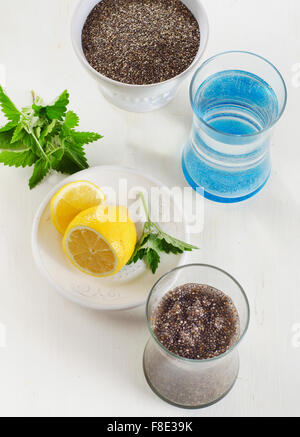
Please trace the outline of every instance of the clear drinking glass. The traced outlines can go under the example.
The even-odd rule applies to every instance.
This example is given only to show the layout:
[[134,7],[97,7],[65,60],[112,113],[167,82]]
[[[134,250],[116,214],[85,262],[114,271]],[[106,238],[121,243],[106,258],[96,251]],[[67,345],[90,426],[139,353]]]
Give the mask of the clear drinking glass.
[[190,97],[194,115],[193,126],[189,140],[183,151],[182,164],[184,174],[188,182],[194,189],[201,188],[205,197],[214,201],[226,203],[240,202],[258,193],[266,183],[271,172],[270,141],[274,126],[281,117],[285,109],[287,100],[287,89],[283,78],[277,69],[267,60],[257,55],[246,52],[227,52],[218,55],[205,62],[197,71],[192,80],[190,88]]
[[[147,322],[151,337],[145,348],[143,364],[146,380],[154,392],[161,398],[171,404],[182,408],[193,409],[206,407],[215,403],[224,397],[231,389],[235,383],[239,370],[239,360],[238,347],[248,328],[250,312],[249,305],[245,292],[236,280],[226,272],[213,266],[198,264],[194,264],[177,268],[166,274],[154,285],[149,296],[146,309]],[[209,285],[223,292],[231,298],[238,312],[240,320],[240,338],[233,347],[225,353],[213,359],[201,360],[191,360],[180,357],[167,350],[159,341],[155,335],[153,329],[154,317],[158,306],[165,294],[177,287],[189,283]]]

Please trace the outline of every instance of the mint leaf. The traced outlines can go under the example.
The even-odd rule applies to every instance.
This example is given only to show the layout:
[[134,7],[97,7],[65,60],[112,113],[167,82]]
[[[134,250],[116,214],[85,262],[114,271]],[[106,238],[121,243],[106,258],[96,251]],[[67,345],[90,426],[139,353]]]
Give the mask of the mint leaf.
[[166,253],[181,254],[185,252],[186,251],[190,251],[198,249],[197,247],[184,242],[173,237],[161,231],[160,231],[158,235],[159,241],[158,246],[160,250]]
[[53,133],[55,131],[56,123],[57,125],[57,120],[53,120],[51,123],[46,125],[46,126],[41,132],[40,138],[43,140],[49,135]]
[[0,155],[0,162],[6,165],[18,167],[34,165],[34,171],[29,183],[31,189],[44,179],[50,170],[55,170],[65,174],[71,174],[89,167],[85,154],[84,145],[102,138],[99,134],[91,132],[77,132],[73,129],[79,124],[79,118],[74,112],[66,110],[69,102],[69,94],[65,90],[52,105],[44,105],[43,100],[33,93],[33,103],[30,107],[26,107],[20,112],[9,99],[0,86],[0,107],[10,122],[0,128],[0,149],[5,150]]
[[158,251],[158,245],[157,247],[158,240],[154,234],[143,233],[143,235],[136,247],[136,249],[133,254],[131,259],[128,264],[135,263],[139,260],[145,259],[149,267],[154,274],[157,270],[158,266],[160,262],[160,257]]
[[2,87],[0,85],[0,106],[3,112],[7,119],[14,123],[18,123],[20,119],[21,114],[15,106],[4,92]]
[[143,259],[146,254],[146,252],[143,246],[146,242],[150,235],[151,234],[146,233],[144,228],[143,234],[142,236],[136,245],[133,253],[131,259],[128,264],[135,263]]
[[12,138],[14,133],[14,129],[11,129],[13,130],[2,132],[0,132],[0,149],[5,150],[9,150],[13,151],[16,150],[25,149],[27,148],[22,141],[17,141],[12,144],[11,143]]
[[104,137],[96,133],[88,132],[80,132],[70,131],[70,136],[73,141],[79,145],[83,146],[96,141]]
[[55,152],[50,155],[49,154],[50,162],[50,166],[49,171],[52,170],[56,170],[56,168],[60,163],[62,159],[63,153],[64,155],[64,151],[63,149],[59,149],[55,151]]
[[127,264],[132,264],[144,259],[147,263],[153,274],[156,272],[160,262],[160,257],[159,252],[171,253],[176,255],[184,253],[186,251],[191,251],[198,248],[175,238],[162,231],[159,226],[151,221],[145,199],[142,193],[140,193],[147,219],[144,228],[142,236],[137,243],[133,255]]
[[59,96],[54,104],[50,106],[46,106],[46,113],[50,120],[54,120],[55,119],[61,121],[62,121],[67,111],[67,107],[69,103],[69,95],[67,90],[66,90]]
[[77,166],[77,171],[85,169],[89,167],[88,164],[83,147],[79,144],[73,143],[66,141],[65,144],[65,155],[73,161]]
[[0,133],[9,131],[14,128],[19,124],[15,122],[10,122],[8,123],[4,126],[1,128],[0,129]]
[[11,141],[14,131],[12,128],[11,130],[3,132],[0,132],[0,149],[3,149],[10,148],[11,144]]
[[153,274],[155,274],[158,268],[160,261],[160,257],[157,251],[153,250],[154,249],[149,249],[147,252],[147,262]]
[[79,118],[74,112],[70,111],[68,111],[66,115],[65,121],[64,122],[64,126],[69,129],[73,129],[74,127],[78,126],[79,122]]
[[138,262],[139,260],[143,260],[145,257],[147,253],[146,249],[140,249],[136,251],[135,252],[131,259],[128,263],[128,265],[134,263]]
[[146,256],[147,263],[151,270],[153,274],[156,273],[158,266],[160,262],[160,257],[158,252],[157,239],[155,234],[150,234],[146,241],[142,247],[146,252],[145,253],[145,258]]
[[42,99],[38,97],[37,98],[33,92],[34,102],[32,106],[33,111],[35,116],[42,118],[47,118],[51,121],[56,119],[57,120],[62,121],[67,111],[67,106],[69,103],[69,95],[66,89],[56,100],[52,105],[43,105]]
[[23,141],[24,145],[28,148],[32,150],[36,155],[40,157],[40,150],[39,150],[33,137],[29,134],[28,134],[24,136]]
[[5,151],[1,153],[0,154],[0,163],[2,163],[7,166],[14,167],[24,167],[22,168],[29,166],[29,167],[33,165],[37,159],[36,155],[33,154],[31,150],[26,150],[24,151],[17,152],[9,151]]
[[20,140],[24,137],[25,133],[24,129],[23,131],[23,125],[19,123],[14,131],[11,141],[11,144],[13,144]]
[[58,165],[62,158],[64,154],[64,150],[61,148],[60,148],[53,152],[52,152],[50,156],[51,166],[53,168],[57,165]]
[[76,164],[65,152],[60,161],[61,162],[56,162],[52,163],[52,168],[57,171],[63,174],[67,175],[71,175],[79,171],[78,164]]
[[46,177],[49,172],[51,168],[50,164],[51,163],[46,161],[41,158],[35,163],[34,170],[32,176],[29,181],[29,185],[30,189],[34,188]]

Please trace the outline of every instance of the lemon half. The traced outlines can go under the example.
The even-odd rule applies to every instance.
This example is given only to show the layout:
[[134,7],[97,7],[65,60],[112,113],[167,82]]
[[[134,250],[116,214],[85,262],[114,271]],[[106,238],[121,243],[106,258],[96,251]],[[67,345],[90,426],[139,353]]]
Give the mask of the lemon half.
[[95,206],[99,205],[105,201],[105,195],[97,186],[90,182],[86,181],[77,181],[66,185],[60,189],[52,199],[51,204],[51,214],[53,223],[57,230],[62,234],[64,234],[69,224],[80,212]]
[[98,277],[104,277],[113,275],[119,272],[127,263],[131,257],[135,248],[137,238],[136,227],[129,217],[128,208],[121,206],[108,206],[100,205],[100,206],[88,209],[78,214],[68,227],[63,240],[63,249],[65,254],[75,267],[87,274]]

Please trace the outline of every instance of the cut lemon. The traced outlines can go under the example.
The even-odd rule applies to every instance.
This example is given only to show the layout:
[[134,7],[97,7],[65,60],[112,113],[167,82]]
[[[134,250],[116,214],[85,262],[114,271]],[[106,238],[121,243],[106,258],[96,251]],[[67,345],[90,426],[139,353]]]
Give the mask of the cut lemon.
[[56,194],[52,199],[51,204],[51,213],[53,224],[60,233],[64,234],[69,224],[80,212],[95,206],[99,205],[105,201],[105,195],[97,186],[90,182],[86,181],[77,181],[64,186]]
[[83,272],[98,277],[104,277],[114,275],[124,267],[131,257],[135,248],[137,237],[136,228],[129,216],[128,209],[125,207],[106,206],[103,205],[80,212],[70,224],[66,231],[63,241],[63,248],[64,252],[74,266]]

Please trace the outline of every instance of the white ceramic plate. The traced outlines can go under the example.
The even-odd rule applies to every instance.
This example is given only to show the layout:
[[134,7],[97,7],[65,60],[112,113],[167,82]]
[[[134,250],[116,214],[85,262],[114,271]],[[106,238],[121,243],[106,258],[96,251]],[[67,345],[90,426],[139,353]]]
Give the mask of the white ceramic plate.
[[[148,269],[142,261],[135,265],[127,266],[116,276],[104,279],[94,278],[78,271],[66,258],[62,249],[62,236],[57,232],[52,223],[50,211],[50,202],[53,195],[64,185],[71,182],[81,180],[91,181],[100,187],[107,196],[107,202],[113,204],[117,201],[113,197],[113,190],[117,193],[120,180],[127,181],[127,192],[139,187],[149,193],[152,187],[158,187],[162,189],[164,199],[170,202],[172,209],[183,215],[169,190],[156,180],[135,170],[114,166],[101,166],[82,171],[66,179],[52,190],[42,203],[34,219],[32,235],[32,245],[34,258],[40,271],[53,287],[65,297],[76,303],[89,308],[100,310],[124,310],[140,306],[144,304],[153,285],[163,274],[180,265],[184,264],[185,254],[179,256],[162,254],[162,261],[155,275]],[[169,224],[161,223],[162,229],[175,237],[188,242],[188,236],[186,222],[175,223],[174,217]],[[143,226],[137,215],[134,219],[139,235]],[[129,211],[132,207],[136,212],[136,200],[128,200]]]

